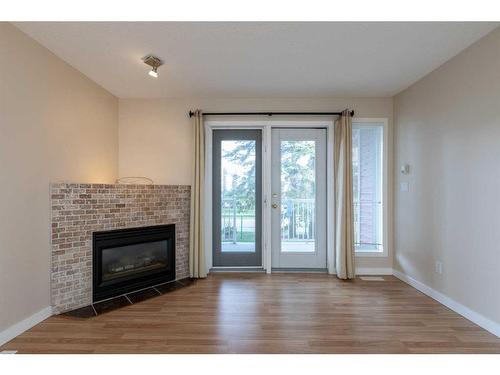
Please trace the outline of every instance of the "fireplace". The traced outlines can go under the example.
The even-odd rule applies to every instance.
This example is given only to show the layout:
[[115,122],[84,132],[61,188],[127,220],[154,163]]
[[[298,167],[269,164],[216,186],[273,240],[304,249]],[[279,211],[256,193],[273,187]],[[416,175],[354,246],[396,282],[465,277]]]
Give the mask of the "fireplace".
[[93,301],[95,302],[134,291],[140,289],[170,281],[175,279],[175,224],[97,232],[93,232]]

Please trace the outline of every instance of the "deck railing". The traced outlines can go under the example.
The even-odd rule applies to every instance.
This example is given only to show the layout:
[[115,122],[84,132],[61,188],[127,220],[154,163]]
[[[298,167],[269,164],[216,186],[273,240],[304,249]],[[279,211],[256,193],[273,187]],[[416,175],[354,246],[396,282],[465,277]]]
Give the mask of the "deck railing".
[[[284,199],[281,205],[281,238],[285,241],[313,241],[315,237],[316,224],[315,221],[315,199]],[[237,208],[237,199],[222,199],[221,226],[221,237],[223,242],[253,242],[255,231],[255,215],[251,212],[239,212]]]
[[222,242],[230,242],[234,243],[241,242],[255,242],[255,214],[250,210],[244,212],[240,212],[237,207],[238,198],[222,199],[221,222],[221,238]]
[[[315,199],[284,199],[281,204],[281,241],[314,241],[315,237],[316,224],[315,213]],[[239,212],[237,208],[237,199],[223,199],[221,236],[222,242],[230,242],[234,243],[243,242],[255,242],[255,218],[254,214],[251,210],[244,212]],[[377,235],[377,228],[373,228],[373,219],[363,224],[360,216],[360,209],[362,205],[365,211],[365,216],[379,215],[381,211],[381,202],[361,202],[354,201],[354,208],[355,245],[359,246],[382,246]],[[360,230],[362,226],[365,230]]]
[[281,237],[282,241],[313,241],[315,238],[315,229],[316,225],[315,214],[315,199],[286,199],[282,201],[281,208]]

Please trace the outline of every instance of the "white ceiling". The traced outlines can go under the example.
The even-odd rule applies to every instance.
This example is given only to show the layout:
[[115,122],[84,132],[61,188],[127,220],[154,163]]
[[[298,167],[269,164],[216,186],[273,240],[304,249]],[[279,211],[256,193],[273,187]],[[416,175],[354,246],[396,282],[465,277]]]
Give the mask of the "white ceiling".
[[[392,96],[422,77],[498,26],[498,23],[343,23],[338,22],[316,23],[287,22],[283,23],[258,22],[241,23],[223,22],[201,23],[161,22],[103,22],[99,23],[75,22],[28,22],[15,25],[67,62],[115,95],[122,98],[187,97],[243,97],[370,96]],[[151,53],[163,59],[165,63],[159,70],[159,79],[147,76],[148,67],[141,61],[142,57]]]

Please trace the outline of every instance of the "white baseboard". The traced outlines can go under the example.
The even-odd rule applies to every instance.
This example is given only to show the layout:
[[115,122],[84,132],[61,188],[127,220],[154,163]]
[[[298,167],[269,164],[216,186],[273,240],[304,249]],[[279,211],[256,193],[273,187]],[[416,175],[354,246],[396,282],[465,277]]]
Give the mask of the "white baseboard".
[[493,321],[476,312],[445,295],[437,291],[417,280],[397,270],[393,270],[393,275],[399,279],[432,298],[454,311],[467,319],[483,328],[498,337],[500,337],[500,324]]
[[364,267],[358,267],[360,268],[356,268],[356,275],[393,275],[393,269],[391,268],[386,268],[378,267],[380,268]]
[[29,317],[13,325],[0,333],[0,346],[6,343],[32,327],[46,319],[52,315],[52,309],[50,306],[41,310]]

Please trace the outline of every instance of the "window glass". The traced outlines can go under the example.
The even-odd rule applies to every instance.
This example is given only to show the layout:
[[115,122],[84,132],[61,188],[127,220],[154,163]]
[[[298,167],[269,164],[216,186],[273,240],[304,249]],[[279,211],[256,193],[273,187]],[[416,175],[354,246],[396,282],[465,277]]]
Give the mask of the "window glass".
[[354,214],[355,236],[355,248],[356,252],[383,252],[383,154],[382,150],[383,144],[383,124],[370,124],[362,123],[353,125],[353,132],[352,136],[353,144],[352,162],[353,172],[353,192]]

